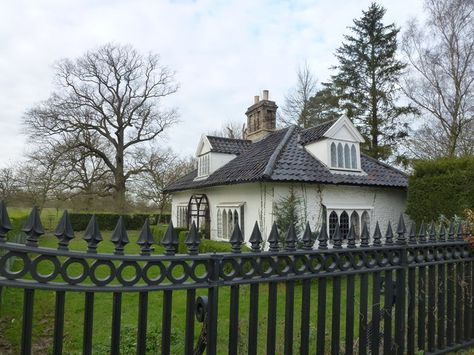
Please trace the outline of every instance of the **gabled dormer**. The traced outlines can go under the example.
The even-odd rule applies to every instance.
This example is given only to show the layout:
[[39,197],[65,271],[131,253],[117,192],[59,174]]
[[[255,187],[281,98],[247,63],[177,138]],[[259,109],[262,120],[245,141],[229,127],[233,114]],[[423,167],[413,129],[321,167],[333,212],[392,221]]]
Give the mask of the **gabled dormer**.
[[300,141],[308,152],[323,163],[334,172],[343,171],[361,172],[360,151],[360,144],[364,142],[364,139],[352,122],[345,116],[341,116],[339,119],[321,124],[315,127],[307,129],[302,132]]
[[214,172],[238,156],[241,152],[249,147],[252,142],[248,140],[209,136],[203,135],[201,138],[196,151],[196,156],[198,163],[196,180],[205,179]]

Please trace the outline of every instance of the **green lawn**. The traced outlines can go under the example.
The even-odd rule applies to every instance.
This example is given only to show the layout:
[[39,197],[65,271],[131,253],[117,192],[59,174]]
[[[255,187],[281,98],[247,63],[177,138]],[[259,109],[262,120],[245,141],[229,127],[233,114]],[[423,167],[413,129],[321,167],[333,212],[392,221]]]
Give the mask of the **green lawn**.
[[[23,290],[8,288],[4,293],[0,316],[0,333],[3,339],[0,343],[0,353],[17,353],[20,340]],[[51,351],[54,314],[54,293],[47,291],[35,291],[33,339],[35,352],[42,353]],[[69,354],[81,353],[82,345],[82,327],[84,307],[84,293],[71,292],[66,295],[65,320],[64,351]],[[94,353],[107,353],[109,348],[111,327],[112,293],[100,293],[95,295],[93,343]],[[123,295],[122,316],[122,350],[124,354],[135,353],[138,310],[138,295],[134,293],[127,293]],[[183,353],[184,347],[186,291],[174,291],[173,296],[172,333],[172,353]],[[150,292],[149,297],[148,332],[150,353],[158,351],[161,338],[162,292]],[[230,291],[229,287],[222,287],[219,294],[218,353],[227,353]],[[249,286],[240,286],[239,326],[239,344],[242,353],[245,353],[248,338]],[[268,285],[260,285],[259,302],[259,314],[258,345],[260,352],[264,353],[266,343]],[[277,321],[277,353],[283,353],[284,312],[285,302],[285,284],[278,284]],[[311,348],[315,350],[317,305],[317,283],[313,281],[311,293],[311,307],[305,311],[310,312]],[[295,292],[294,335],[294,351],[298,354],[301,310],[301,287],[297,284]],[[327,349],[330,343],[331,315],[331,283],[328,284],[326,335]],[[135,244],[139,231],[129,231],[130,244],[126,248],[126,253],[139,253],[139,247]],[[345,314],[345,279],[342,284],[341,346],[344,340]],[[107,241],[110,237],[111,232],[103,232],[104,241],[99,246],[99,252],[113,252],[113,244]],[[79,233],[69,246],[74,250],[84,250],[87,245],[81,239]],[[56,238],[52,236],[43,236],[39,245],[46,247],[56,247]],[[196,342],[201,328],[201,323],[196,323]],[[207,295],[207,290],[197,290],[197,295]],[[357,337],[358,317],[355,319],[355,333]],[[356,310],[358,307],[358,285],[356,291]],[[42,272],[47,273],[48,267],[44,264]],[[156,252],[162,252],[162,248],[158,246]]]
[[[41,220],[43,225],[46,230],[54,230],[58,222],[61,217],[63,212],[62,210],[58,210],[54,208],[43,208],[41,211]],[[12,221],[14,227],[22,227],[20,226],[15,226],[16,221],[20,222],[27,218],[31,211],[31,208],[13,207],[8,207],[8,212],[9,216]]]

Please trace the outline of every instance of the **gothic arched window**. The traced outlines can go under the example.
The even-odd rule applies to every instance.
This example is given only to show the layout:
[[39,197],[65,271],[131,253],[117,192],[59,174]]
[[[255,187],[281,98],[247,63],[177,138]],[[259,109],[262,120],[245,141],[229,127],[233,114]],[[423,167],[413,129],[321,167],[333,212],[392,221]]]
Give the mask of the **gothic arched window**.
[[222,236],[224,239],[228,239],[228,228],[227,217],[227,213],[225,209],[222,213],[222,220],[223,232]]
[[338,162],[338,168],[343,168],[344,166],[344,159],[343,155],[344,155],[343,151],[343,147],[341,143],[339,143],[337,148]]
[[338,216],[336,212],[334,210],[329,216],[329,237],[332,239],[334,232],[338,223]]
[[359,214],[355,211],[353,211],[351,215],[351,219],[350,222],[354,229],[356,236],[359,237],[360,235],[360,225]]
[[340,230],[341,236],[344,240],[346,238],[349,230],[349,217],[346,211],[344,211],[341,213],[340,220]]
[[357,169],[357,155],[355,145],[352,145],[351,150],[351,157],[352,169]]
[[337,167],[337,153],[336,144],[333,142],[331,145],[331,167]]
[[366,211],[365,210],[362,214],[361,219],[361,225],[363,229],[364,224],[368,225],[367,226],[367,230],[369,231],[370,234],[370,217],[368,212]]
[[344,166],[346,169],[350,169],[351,168],[350,153],[349,145],[346,143],[344,147]]
[[233,222],[233,214],[231,210],[229,210],[227,215],[228,219],[227,223],[228,225],[228,237],[229,239],[232,235],[234,225]]
[[217,215],[217,230],[218,238],[223,238],[223,228],[222,215],[222,211],[219,209],[218,208]]

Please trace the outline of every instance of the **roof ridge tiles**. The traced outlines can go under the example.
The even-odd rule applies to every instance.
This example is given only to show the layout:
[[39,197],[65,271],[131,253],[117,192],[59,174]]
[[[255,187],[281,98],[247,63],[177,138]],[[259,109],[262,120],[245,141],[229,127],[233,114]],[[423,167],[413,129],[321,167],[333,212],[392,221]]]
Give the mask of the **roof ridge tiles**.
[[272,173],[276,162],[281,152],[287,143],[289,139],[295,130],[297,126],[293,125],[288,128],[288,129],[283,138],[278,145],[275,150],[270,157],[266,166],[263,173],[263,177],[266,178],[271,178]]
[[212,135],[206,135],[207,138],[220,139],[225,140],[229,140],[245,142],[249,142],[251,143],[252,141],[248,139],[238,138],[223,137]]

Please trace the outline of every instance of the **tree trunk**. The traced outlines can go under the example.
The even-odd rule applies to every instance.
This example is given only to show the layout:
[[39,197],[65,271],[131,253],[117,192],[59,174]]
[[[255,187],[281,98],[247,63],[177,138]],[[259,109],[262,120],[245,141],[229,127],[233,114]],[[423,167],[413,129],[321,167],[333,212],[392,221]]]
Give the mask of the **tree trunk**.
[[116,152],[116,168],[114,174],[115,184],[115,188],[114,199],[116,203],[115,207],[118,211],[122,213],[126,211],[126,200],[125,196],[126,190],[126,183],[124,171],[124,142],[123,131],[117,131],[117,143],[118,141]]

